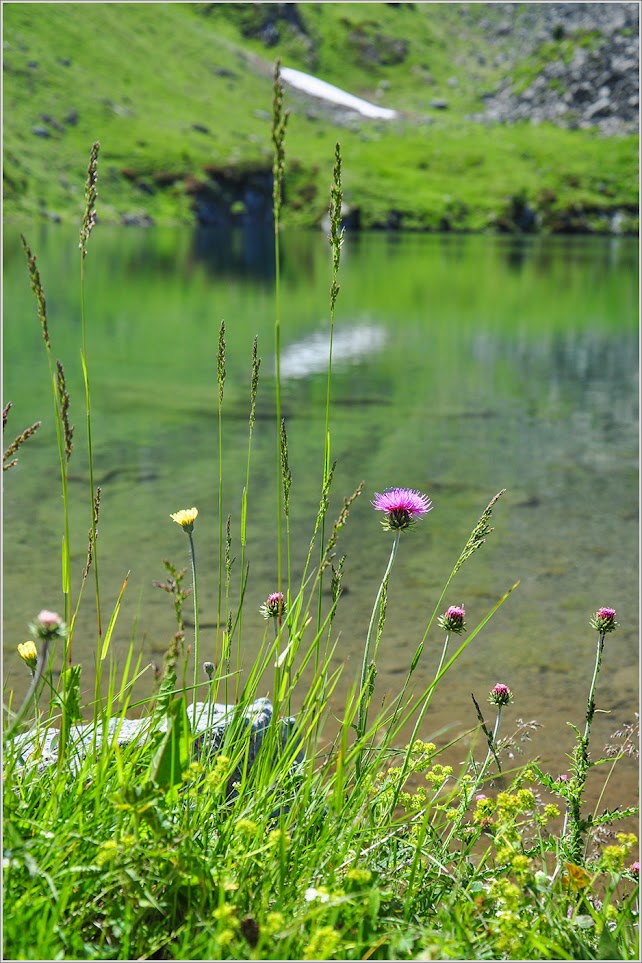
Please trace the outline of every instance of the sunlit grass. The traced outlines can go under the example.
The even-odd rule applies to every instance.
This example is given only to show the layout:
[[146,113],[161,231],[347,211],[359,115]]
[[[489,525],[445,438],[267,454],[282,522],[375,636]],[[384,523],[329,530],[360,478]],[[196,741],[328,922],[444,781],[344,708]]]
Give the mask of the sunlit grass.
[[[265,45],[252,33],[243,33],[243,10],[226,11],[226,5],[168,4],[151,9],[136,3],[118,7],[103,3],[83,6],[62,4],[11,4],[4,9],[4,216],[19,223],[44,215],[70,220],[75,216],[83,168],[80,159],[99,128],[103,148],[103,183],[110,187],[101,200],[101,221],[119,223],[123,215],[149,214],[157,224],[192,223],[191,198],[185,191],[186,178],[203,182],[207,166],[271,168],[268,104],[271,70]],[[346,203],[361,210],[362,227],[385,226],[394,210],[407,230],[436,230],[447,221],[453,231],[490,229],[509,210],[513,197],[522,195],[554,225],[549,213],[575,207],[595,209],[588,219],[594,230],[605,232],[609,226],[598,211],[626,207],[629,229],[634,231],[638,197],[637,136],[603,138],[592,131],[564,130],[549,124],[478,125],[466,118],[483,110],[479,92],[493,88],[503,76],[500,68],[475,66],[473,84],[465,64],[473,46],[454,4],[418,4],[414,10],[387,9],[387,5],[309,4],[299,9],[315,41],[315,55],[284,30],[279,47],[288,65],[312,72],[337,85],[400,110],[403,116],[390,124],[357,119],[337,128],[336,118],[292,97],[296,118],[289,140],[288,205],[282,216],[289,225],[317,226],[327,209],[327,176],[320,158],[331,156],[339,128],[347,173],[344,185]],[[358,56],[361,43],[377,43],[376,37],[415,39],[402,63],[378,65]],[[46,140],[31,132],[41,113],[58,123]],[[430,100],[446,95],[449,111],[430,111]],[[376,94],[380,82],[390,84],[382,101]],[[426,81],[425,51],[429,52],[431,83]],[[446,83],[453,75],[461,81],[453,88]]]

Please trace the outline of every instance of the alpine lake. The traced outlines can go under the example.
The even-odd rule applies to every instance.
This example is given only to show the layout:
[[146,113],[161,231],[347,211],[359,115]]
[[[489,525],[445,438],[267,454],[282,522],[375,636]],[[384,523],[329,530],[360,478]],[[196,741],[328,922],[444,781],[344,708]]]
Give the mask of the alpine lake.
[[[616,608],[619,628],[606,638],[590,747],[596,759],[634,717],[638,706],[638,240],[633,238],[442,236],[348,233],[342,251],[333,345],[331,459],[336,462],[325,536],[348,496],[364,481],[335,551],[345,557],[342,594],[332,632],[333,666],[343,670],[331,702],[338,717],[359,674],[366,631],[392,542],[369,501],[387,487],[408,487],[429,494],[434,508],[402,539],[389,581],[386,623],[378,654],[373,713],[398,693],[446,580],[472,529],[495,493],[507,489],[494,508],[488,541],[462,566],[440,607],[464,603],[469,633],[516,581],[517,587],[442,679],[418,736],[444,745],[477,725],[473,693],[491,726],[495,715],[485,699],[497,681],[510,685],[515,701],[504,713],[502,736],[524,723],[537,722],[514,765],[537,754],[552,775],[567,771],[574,738],[569,722],[582,728],[598,639],[588,620],[600,605]],[[249,479],[246,559],[250,565],[242,620],[241,675],[251,666],[267,631],[258,607],[276,587],[277,495],[274,238],[248,231],[222,235],[176,228],[115,228],[99,225],[90,238],[85,265],[85,300],[95,482],[102,490],[98,547],[103,625],[108,622],[124,579],[130,573],[111,643],[111,655],[122,665],[132,640],[143,665],[161,664],[176,625],[171,597],[152,583],[166,578],[162,560],[189,567],[188,542],[169,514],[194,505],[200,510],[194,534],[198,564],[202,659],[214,659],[217,633],[219,498],[217,347],[221,320],[225,320],[226,370],[223,404],[223,516],[230,516],[232,571],[228,604],[234,610],[239,598],[241,496],[246,477],[252,341],[256,334],[261,364]],[[16,651],[40,608],[62,611],[61,562],[63,511],[49,368],[18,230],[8,227],[4,247],[4,403],[12,401],[4,445],[38,419],[43,426],[18,452],[18,465],[4,474],[4,701],[18,705],[30,678]],[[285,233],[281,239],[281,380],[289,452],[292,585],[299,585],[320,499],[326,407],[331,253],[324,233]],[[77,231],[58,225],[40,225],[24,231],[37,260],[46,296],[53,355],[64,363],[75,433],[69,471],[72,602],[78,597],[91,520],[84,390],[81,365],[80,260]],[[89,575],[75,628],[72,656],[83,665],[82,691],[91,701],[96,653],[94,583]],[[618,765],[601,805],[635,805],[638,763],[625,757]],[[435,619],[413,678],[417,692],[433,679],[445,638]],[[139,699],[153,692],[154,674],[150,667],[135,686]],[[588,794],[598,795],[609,765],[591,773]],[[186,643],[193,642],[192,597],[185,602]],[[449,750],[452,762],[463,760],[470,736]]]

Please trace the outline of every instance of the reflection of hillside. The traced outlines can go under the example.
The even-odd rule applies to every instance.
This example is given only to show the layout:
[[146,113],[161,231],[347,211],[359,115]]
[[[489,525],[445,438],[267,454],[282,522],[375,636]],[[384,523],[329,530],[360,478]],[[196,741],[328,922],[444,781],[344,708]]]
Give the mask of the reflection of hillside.
[[636,426],[638,417],[638,354],[635,339],[626,337],[609,337],[600,332],[586,331],[544,336],[537,340],[523,336],[510,341],[479,333],[472,344],[473,356],[492,372],[495,380],[503,380],[500,368],[519,373],[530,402],[539,409],[562,414],[569,405],[583,417],[578,417],[578,427],[583,424],[592,431],[602,425],[606,428]]
[[258,282],[262,281],[271,282],[274,276],[274,232],[268,225],[259,225],[251,220],[246,224],[232,229],[198,226],[193,233],[190,260],[203,263],[211,274],[229,277],[246,277]]

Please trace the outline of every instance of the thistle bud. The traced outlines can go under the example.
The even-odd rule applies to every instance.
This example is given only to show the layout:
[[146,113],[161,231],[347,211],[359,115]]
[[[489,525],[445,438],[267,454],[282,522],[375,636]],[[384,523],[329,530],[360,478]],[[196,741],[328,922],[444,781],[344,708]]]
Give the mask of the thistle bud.
[[465,622],[465,608],[463,604],[459,606],[454,605],[449,607],[443,615],[438,617],[438,623],[443,630],[450,633],[459,634],[466,631]]
[[601,607],[590,620],[592,627],[602,634],[605,634],[615,630],[619,623],[616,622],[616,611],[608,607]]
[[491,692],[488,700],[491,704],[502,707],[511,703],[512,701],[512,695],[511,691],[507,685],[499,683],[494,686]]

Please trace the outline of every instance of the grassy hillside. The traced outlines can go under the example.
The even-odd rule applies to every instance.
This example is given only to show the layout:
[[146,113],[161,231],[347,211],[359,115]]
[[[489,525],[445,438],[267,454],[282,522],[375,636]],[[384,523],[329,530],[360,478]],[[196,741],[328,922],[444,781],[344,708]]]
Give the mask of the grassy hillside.
[[[270,121],[272,69],[275,58],[400,112],[399,120],[384,122],[350,117],[296,92],[285,91],[290,118],[287,143],[287,215],[296,224],[318,224],[325,210],[334,143],[342,143],[346,203],[360,210],[362,227],[394,225],[412,229],[510,227],[516,209],[525,202],[538,211],[550,229],[572,226],[574,216],[598,230],[607,230],[609,211],[628,208],[630,227],[637,204],[637,137],[604,138],[591,131],[570,131],[547,125],[479,125],[465,118],[484,109],[482,96],[506,73],[510,36],[489,48],[480,19],[495,16],[493,9],[475,7],[463,22],[456,4],[3,4],[4,48],[4,218],[17,223],[39,216],[78,219],[88,151],[95,140],[101,141],[99,215],[104,221],[144,215],[159,223],[192,221],[192,197],[213,171],[271,167]],[[517,77],[524,64],[510,65]],[[446,110],[431,104],[446,99]]]

